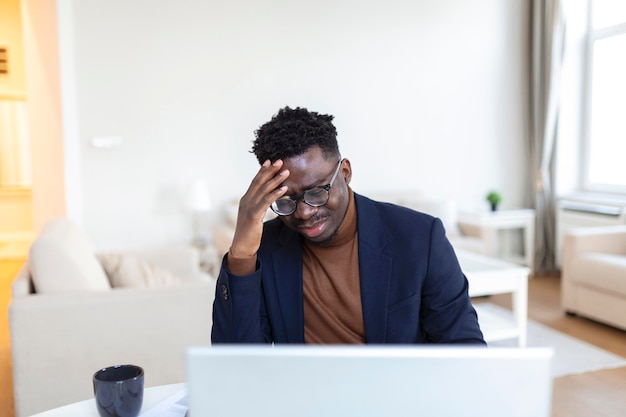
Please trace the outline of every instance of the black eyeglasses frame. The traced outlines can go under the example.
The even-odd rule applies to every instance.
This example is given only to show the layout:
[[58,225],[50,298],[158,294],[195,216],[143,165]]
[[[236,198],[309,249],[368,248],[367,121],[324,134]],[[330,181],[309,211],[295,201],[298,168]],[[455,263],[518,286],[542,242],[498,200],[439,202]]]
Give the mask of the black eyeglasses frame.
[[[270,207],[277,215],[282,216],[287,216],[293,214],[297,209],[297,202],[302,201],[312,207],[319,207],[323,206],[327,204],[330,198],[330,190],[340,170],[341,165],[344,160],[340,158],[335,171],[329,183],[321,186],[317,186],[307,190],[300,194],[295,196],[283,196],[274,202]],[[322,203],[311,203],[306,200],[306,194],[312,191],[317,191],[321,189],[326,190],[326,200]],[[289,212],[279,210],[276,204],[278,200],[288,200],[294,201],[293,210]]]

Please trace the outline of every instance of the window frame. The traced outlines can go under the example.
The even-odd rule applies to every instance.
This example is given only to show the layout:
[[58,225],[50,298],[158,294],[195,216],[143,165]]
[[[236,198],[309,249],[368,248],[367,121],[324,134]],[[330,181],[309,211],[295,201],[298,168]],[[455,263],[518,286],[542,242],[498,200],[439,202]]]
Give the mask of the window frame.
[[590,159],[591,151],[590,153],[592,139],[591,134],[592,114],[593,62],[595,42],[612,37],[626,34],[626,21],[610,26],[597,29],[593,29],[593,4],[594,0],[589,0],[587,4],[587,12],[585,52],[585,63],[583,75],[583,130],[581,148],[581,166],[579,182],[581,190],[589,192],[605,192],[626,195],[626,184],[620,185],[598,183],[590,181],[590,167],[591,163]]

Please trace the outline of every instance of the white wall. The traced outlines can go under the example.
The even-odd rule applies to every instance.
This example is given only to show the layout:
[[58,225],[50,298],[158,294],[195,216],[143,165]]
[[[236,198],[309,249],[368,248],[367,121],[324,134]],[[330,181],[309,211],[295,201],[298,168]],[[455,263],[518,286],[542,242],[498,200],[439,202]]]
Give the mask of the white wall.
[[[335,115],[342,155],[352,160],[354,190],[365,194],[391,190],[413,189],[433,197],[454,197],[460,206],[484,206],[484,194],[493,187],[504,192],[503,207],[522,207],[526,202],[528,179],[524,121],[526,116],[528,19],[528,0],[414,0],[354,1],[234,0],[227,2],[196,0],[59,0],[62,51],[74,61],[64,67],[64,109],[68,132],[77,132],[78,157],[68,162],[81,177],[77,190],[68,190],[68,213],[79,212],[88,233],[100,249],[115,249],[190,241],[190,218],[181,208],[181,193],[190,181],[199,177],[209,180],[215,205],[242,195],[258,166],[249,150],[255,129],[286,104]],[[91,136],[121,135],[124,144],[112,150],[97,150],[90,145]]]

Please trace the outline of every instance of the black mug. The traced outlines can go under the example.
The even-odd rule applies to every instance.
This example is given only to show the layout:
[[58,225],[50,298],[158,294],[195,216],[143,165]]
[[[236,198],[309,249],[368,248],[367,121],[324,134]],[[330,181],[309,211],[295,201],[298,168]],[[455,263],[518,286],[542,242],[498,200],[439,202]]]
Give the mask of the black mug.
[[97,371],[93,376],[93,383],[95,399],[98,412],[101,417],[137,417],[140,413],[143,401],[144,381],[144,372],[141,367],[134,365],[115,365]]

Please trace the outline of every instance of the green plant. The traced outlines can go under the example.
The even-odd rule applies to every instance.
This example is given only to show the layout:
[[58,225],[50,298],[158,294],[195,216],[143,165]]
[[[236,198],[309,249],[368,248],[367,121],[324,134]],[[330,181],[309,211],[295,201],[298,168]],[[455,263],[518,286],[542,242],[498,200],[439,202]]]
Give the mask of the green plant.
[[496,205],[501,202],[502,198],[501,194],[495,191],[492,191],[488,193],[486,197],[486,200],[493,205]]

